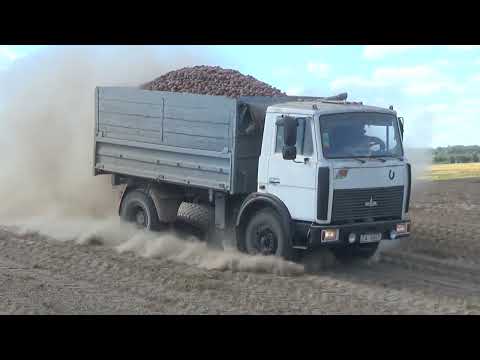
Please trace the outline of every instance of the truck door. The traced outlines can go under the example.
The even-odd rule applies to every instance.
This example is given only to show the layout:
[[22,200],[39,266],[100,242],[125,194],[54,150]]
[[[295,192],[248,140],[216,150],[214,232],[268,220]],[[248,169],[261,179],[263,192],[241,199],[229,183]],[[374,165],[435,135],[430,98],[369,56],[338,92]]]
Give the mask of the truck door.
[[297,141],[296,145],[297,149],[297,156],[295,160],[284,160],[282,154],[282,149],[284,144],[283,137],[283,125],[275,125],[275,137],[270,150],[270,154],[268,170],[267,187],[268,192],[275,195],[283,201],[289,210],[293,219],[297,220],[314,221],[316,214],[316,172],[318,162],[315,137],[314,123],[311,117],[298,117]]

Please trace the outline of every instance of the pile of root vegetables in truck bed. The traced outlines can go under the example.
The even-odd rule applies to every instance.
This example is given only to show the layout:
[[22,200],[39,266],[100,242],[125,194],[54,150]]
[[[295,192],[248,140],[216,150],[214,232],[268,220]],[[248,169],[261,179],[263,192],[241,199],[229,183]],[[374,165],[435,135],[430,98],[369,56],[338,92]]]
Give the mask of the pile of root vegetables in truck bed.
[[249,75],[244,75],[235,70],[228,69],[224,69],[218,66],[208,66],[202,65],[200,66],[188,67],[169,72],[141,86],[142,89],[149,90],[179,92],[192,93],[196,94],[211,95],[234,97],[247,96],[287,96],[283,92]]

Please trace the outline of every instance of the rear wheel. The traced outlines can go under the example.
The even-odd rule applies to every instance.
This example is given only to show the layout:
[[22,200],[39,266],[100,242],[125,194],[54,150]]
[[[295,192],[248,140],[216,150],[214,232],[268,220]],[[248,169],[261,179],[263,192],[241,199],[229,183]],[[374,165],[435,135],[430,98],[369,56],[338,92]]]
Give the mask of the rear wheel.
[[209,229],[212,213],[212,208],[208,206],[204,205],[186,202],[183,202],[180,206],[178,210],[177,219],[175,224],[175,228],[181,231],[185,230],[196,236],[201,239],[205,239],[206,236]]
[[341,262],[346,263],[350,263],[357,260],[367,260],[371,258],[376,252],[380,243],[370,243],[368,244],[357,244],[344,247],[340,248],[333,248],[332,251],[336,258]]
[[214,219],[214,208],[208,205],[195,203],[183,202],[180,206],[177,215],[177,219],[175,226],[177,233],[181,233],[184,235],[193,235],[197,238],[203,241],[206,241],[208,247],[219,250],[223,249],[223,232],[217,233],[215,228]]
[[248,222],[245,229],[245,251],[250,254],[255,255],[272,255],[282,257],[286,259],[291,259],[293,251],[290,240],[283,226],[280,218],[276,212],[270,209],[264,209],[252,216]]
[[158,218],[157,212],[152,199],[144,193],[138,190],[133,190],[128,193],[123,200],[122,203],[120,214],[121,219],[126,222],[135,224],[136,228],[152,231],[159,231],[166,225],[161,223]]

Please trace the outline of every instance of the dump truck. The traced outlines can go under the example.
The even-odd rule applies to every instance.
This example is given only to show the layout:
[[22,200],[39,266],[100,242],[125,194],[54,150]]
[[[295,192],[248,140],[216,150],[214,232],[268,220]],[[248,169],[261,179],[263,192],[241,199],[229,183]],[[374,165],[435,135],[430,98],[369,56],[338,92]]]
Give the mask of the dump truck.
[[208,243],[220,247],[231,247],[250,254],[274,255],[292,260],[297,254],[321,247],[329,247],[339,259],[368,258],[374,254],[380,242],[410,236],[409,206],[411,187],[411,166],[404,154],[403,145],[404,122],[391,107],[387,109],[348,101],[346,94],[330,97],[275,96],[231,97],[144,90],[131,87],[96,87],[95,92],[95,122],[93,176],[110,175],[113,187],[122,186],[118,210],[121,219],[149,231],[162,231],[175,223],[181,204],[194,204],[204,209],[205,237]]

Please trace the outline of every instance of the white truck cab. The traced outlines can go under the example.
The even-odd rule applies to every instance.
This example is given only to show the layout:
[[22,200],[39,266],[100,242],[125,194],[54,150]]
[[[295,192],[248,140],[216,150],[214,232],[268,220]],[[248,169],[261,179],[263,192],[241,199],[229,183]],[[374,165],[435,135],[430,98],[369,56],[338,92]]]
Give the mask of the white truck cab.
[[[402,132],[396,112],[392,110],[341,101],[298,101],[270,106],[267,110],[258,173],[258,192],[274,195],[286,205],[292,218],[300,227],[304,227],[311,238],[304,245],[345,242],[356,243],[376,243],[380,240],[408,236],[409,232],[408,206],[410,189],[410,166],[404,156],[402,144]],[[287,128],[281,119],[293,119],[296,125],[295,138],[295,154],[285,154],[285,141]]]

